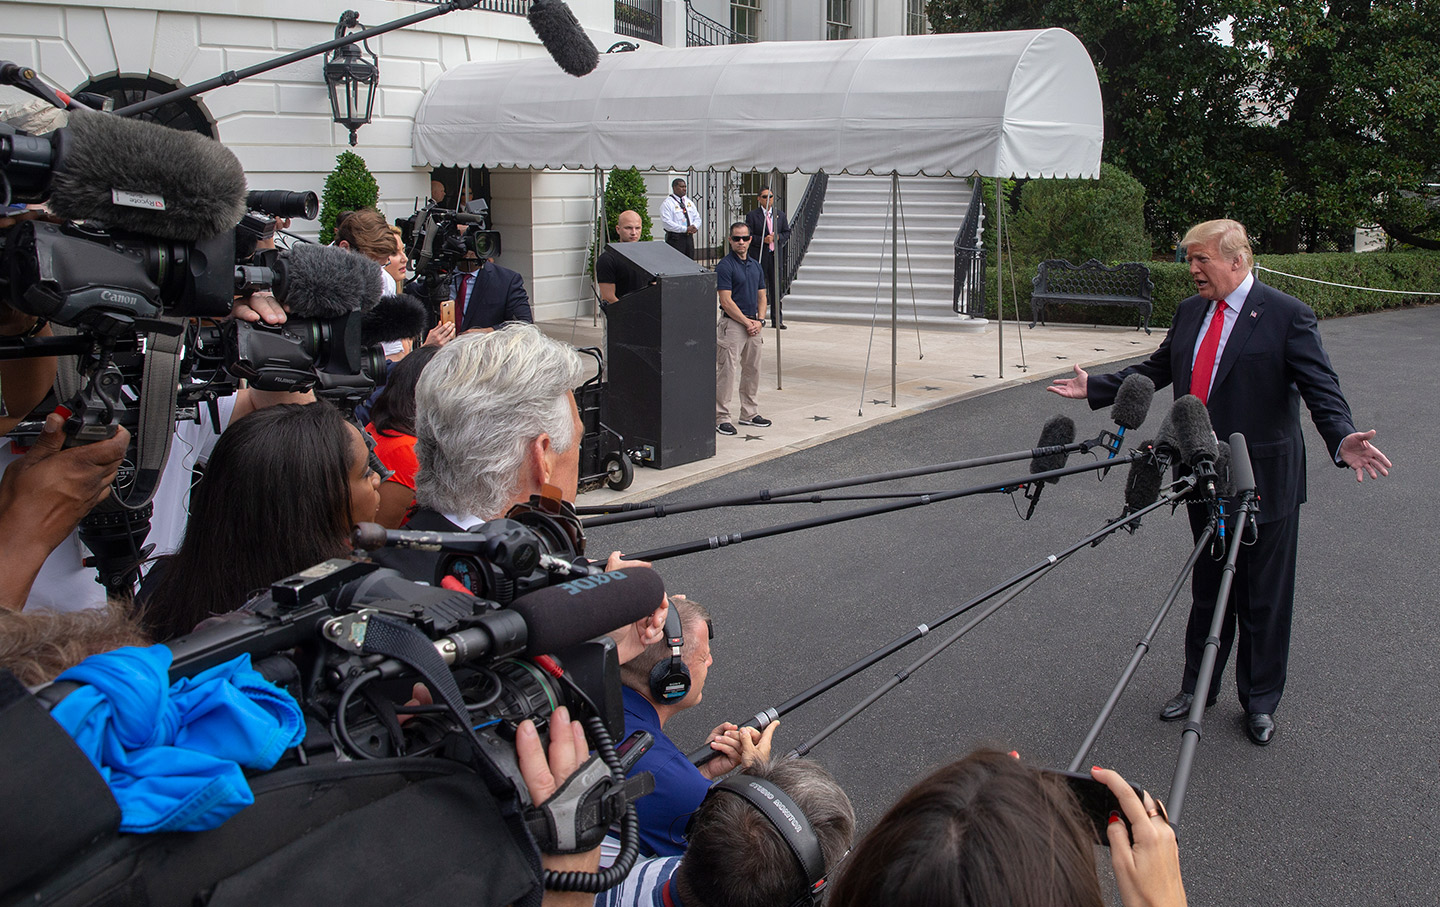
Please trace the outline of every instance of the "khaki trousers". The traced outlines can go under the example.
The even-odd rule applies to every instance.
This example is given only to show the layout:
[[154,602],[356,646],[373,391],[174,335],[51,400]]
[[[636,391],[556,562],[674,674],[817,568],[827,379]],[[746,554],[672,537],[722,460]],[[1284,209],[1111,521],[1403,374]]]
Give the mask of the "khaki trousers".
[[732,421],[730,415],[730,403],[732,391],[735,386],[737,361],[740,370],[739,385],[741,419],[750,419],[759,414],[757,401],[763,340],[763,331],[753,337],[749,336],[744,325],[723,314],[717,324],[716,369],[716,424]]

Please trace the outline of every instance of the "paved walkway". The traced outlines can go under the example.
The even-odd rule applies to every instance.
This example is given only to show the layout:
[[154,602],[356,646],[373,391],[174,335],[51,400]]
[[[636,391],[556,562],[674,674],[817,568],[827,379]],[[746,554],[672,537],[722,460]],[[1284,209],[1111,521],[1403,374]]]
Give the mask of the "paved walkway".
[[[647,500],[720,475],[960,399],[1070,372],[1075,363],[1088,366],[1144,355],[1156,348],[1165,334],[1161,328],[1148,335],[1127,327],[1042,325],[1032,329],[1005,322],[1002,376],[998,326],[993,323],[982,332],[899,331],[895,400],[891,406],[891,341],[888,320],[882,329],[853,326],[792,323],[783,333],[766,328],[760,397],[760,412],[775,423],[768,429],[739,426],[741,433],[735,437],[717,436],[714,458],[663,470],[637,468],[634,483],[624,493],[603,489],[585,494],[578,503],[589,505]],[[581,347],[600,345],[600,328],[587,319],[540,322],[540,326],[548,335]],[[777,389],[777,345],[780,353],[783,389]]]

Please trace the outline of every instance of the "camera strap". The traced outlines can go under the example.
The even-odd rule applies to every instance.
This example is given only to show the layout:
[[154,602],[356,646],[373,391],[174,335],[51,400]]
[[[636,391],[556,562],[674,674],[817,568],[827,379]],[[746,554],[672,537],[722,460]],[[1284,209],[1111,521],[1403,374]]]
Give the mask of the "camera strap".
[[146,350],[136,445],[137,457],[135,479],[120,501],[127,509],[138,509],[149,504],[157,491],[162,472],[166,464],[175,430],[176,395],[180,373],[184,336],[152,332],[146,335]]

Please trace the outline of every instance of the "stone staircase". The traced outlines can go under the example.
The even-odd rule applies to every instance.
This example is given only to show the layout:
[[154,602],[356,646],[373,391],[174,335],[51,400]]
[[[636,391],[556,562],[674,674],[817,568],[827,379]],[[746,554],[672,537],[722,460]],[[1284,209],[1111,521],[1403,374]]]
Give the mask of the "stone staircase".
[[[889,324],[891,303],[891,242],[888,229],[891,177],[834,175],[830,176],[822,213],[789,295],[782,301],[783,318],[807,322]],[[988,321],[957,315],[953,310],[954,240],[968,209],[972,188],[968,178],[901,177],[900,184],[902,223],[898,249],[899,271],[899,321],[904,326],[963,331],[982,331]]]

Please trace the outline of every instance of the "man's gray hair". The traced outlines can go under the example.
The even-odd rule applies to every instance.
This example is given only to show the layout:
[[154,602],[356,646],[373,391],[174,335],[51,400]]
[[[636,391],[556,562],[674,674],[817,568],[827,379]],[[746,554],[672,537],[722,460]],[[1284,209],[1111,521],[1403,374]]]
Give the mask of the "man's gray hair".
[[555,452],[564,453],[577,443],[568,394],[582,381],[583,360],[572,347],[552,339],[531,324],[508,323],[493,332],[465,334],[448,343],[425,368],[416,389],[416,454],[420,466],[416,479],[416,498],[421,506],[445,513],[460,513],[485,519],[497,517],[516,489],[530,443],[541,434],[548,434]]
[[[679,900],[688,907],[768,907],[792,903],[808,886],[798,861],[778,831],[756,807],[738,795],[716,792],[707,797],[695,814],[686,852],[674,876]],[[830,880],[834,881],[837,866],[852,844],[856,819],[850,800],[833,776],[816,762],[803,759],[786,759],[749,768],[744,774],[770,782],[786,793],[803,812],[818,839]]]

